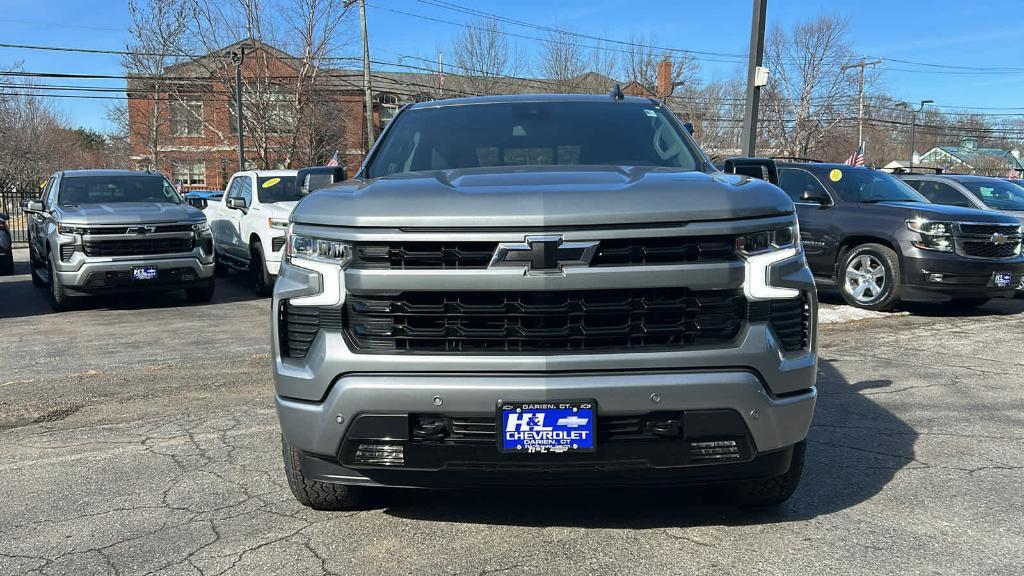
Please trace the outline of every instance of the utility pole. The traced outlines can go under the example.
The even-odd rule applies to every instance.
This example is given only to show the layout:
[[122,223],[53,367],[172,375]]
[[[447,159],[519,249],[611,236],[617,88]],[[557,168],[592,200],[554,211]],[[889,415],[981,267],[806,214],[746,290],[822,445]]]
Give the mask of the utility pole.
[[865,74],[866,67],[882,64],[882,60],[875,60],[867,63],[863,58],[858,63],[845,65],[841,66],[841,70],[845,71],[850,68],[858,67],[860,69],[858,87],[858,147],[864,142],[863,135],[863,97]]
[[232,62],[235,66],[235,97],[236,119],[236,127],[238,139],[238,155],[239,171],[245,171],[245,159],[244,146],[242,93],[241,70],[244,61],[245,53],[245,46],[243,45],[234,50],[229,51],[229,56]]
[[373,119],[372,90],[370,76],[370,55],[369,51],[365,0],[359,0],[363,48],[363,81],[367,137],[367,151],[373,145],[375,138]]
[[767,0],[753,0],[753,9],[750,46],[748,62],[748,77],[743,125],[742,156],[754,156],[756,148],[756,136],[760,95],[760,88],[767,84],[767,70],[762,67],[763,59],[765,27]]
[[917,163],[914,157],[916,153],[916,117],[919,112],[923,111],[924,107],[928,104],[934,103],[933,99],[921,100],[919,107],[916,109],[912,109],[911,135],[910,142],[911,152],[910,161],[912,165]]

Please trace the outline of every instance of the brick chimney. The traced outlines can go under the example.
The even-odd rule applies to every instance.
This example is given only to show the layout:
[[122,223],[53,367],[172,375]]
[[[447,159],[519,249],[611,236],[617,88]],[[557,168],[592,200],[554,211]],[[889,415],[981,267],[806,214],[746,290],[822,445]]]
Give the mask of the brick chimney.
[[657,70],[657,98],[664,98],[670,95],[673,91],[672,82],[672,62],[666,57],[658,63]]

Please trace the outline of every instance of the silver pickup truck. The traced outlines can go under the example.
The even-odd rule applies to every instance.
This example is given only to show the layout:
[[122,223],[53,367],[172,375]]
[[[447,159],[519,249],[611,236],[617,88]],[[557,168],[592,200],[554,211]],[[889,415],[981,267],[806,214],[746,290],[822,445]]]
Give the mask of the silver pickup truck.
[[29,215],[29,242],[32,279],[35,286],[48,287],[51,305],[56,310],[65,309],[71,296],[123,292],[184,290],[190,301],[210,301],[214,292],[214,251],[212,234],[202,211],[186,203],[164,176],[157,172],[114,170],[77,170],[57,172],[49,178],[39,199],[26,201],[23,208]]
[[532,95],[445,100],[409,105],[395,116],[354,178],[303,198],[294,209],[273,302],[273,361],[286,476],[297,500],[309,506],[328,509],[354,505],[366,486],[424,487],[724,483],[737,502],[761,506],[785,501],[797,487],[816,398],[816,291],[800,245],[793,202],[778,187],[757,179],[717,171],[676,117],[656,100],[613,96]]

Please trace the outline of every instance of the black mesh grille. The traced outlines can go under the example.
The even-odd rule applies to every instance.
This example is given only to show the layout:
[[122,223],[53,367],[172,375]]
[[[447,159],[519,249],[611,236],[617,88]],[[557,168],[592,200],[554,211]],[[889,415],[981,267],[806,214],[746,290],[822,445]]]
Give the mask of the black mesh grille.
[[1000,233],[1010,235],[1019,233],[1019,226],[1011,224],[967,224],[961,223],[959,227],[962,234],[990,235],[996,233]]
[[804,293],[800,298],[788,299],[777,299],[753,302],[750,303],[748,315],[750,322],[768,322],[771,326],[784,351],[793,351],[804,350],[809,347],[810,329],[810,305],[807,297]]
[[436,353],[619,352],[675,349],[699,345],[721,345],[733,341],[743,325],[747,308],[745,298],[737,291],[693,291],[683,288],[534,292],[409,292],[387,296],[348,295],[345,305],[345,333],[356,352],[369,353]]
[[285,237],[276,237],[272,239],[272,251],[277,252],[281,251],[284,246],[285,241]]
[[[358,244],[355,248],[353,264],[354,268],[403,270],[410,269],[486,269],[498,245],[498,242],[415,242],[371,243]],[[736,260],[733,236],[716,236],[694,237],[641,238],[602,240],[591,264],[597,266],[663,265],[711,262],[724,262]]]
[[966,240],[962,242],[964,255],[968,256],[986,258],[1009,258],[1017,255],[1020,247],[1020,242],[1016,241],[999,244],[987,241],[968,241]]
[[144,238],[128,240],[104,240],[100,241],[90,240],[83,242],[84,253],[88,256],[124,256],[166,254],[188,252],[192,250],[194,240],[191,236],[187,238]]

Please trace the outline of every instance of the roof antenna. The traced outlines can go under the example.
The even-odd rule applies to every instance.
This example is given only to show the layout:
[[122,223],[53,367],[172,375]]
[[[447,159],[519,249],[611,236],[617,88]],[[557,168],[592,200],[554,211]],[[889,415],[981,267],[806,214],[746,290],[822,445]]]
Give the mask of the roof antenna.
[[615,100],[623,100],[624,96],[618,83],[615,83],[609,94],[610,97]]

